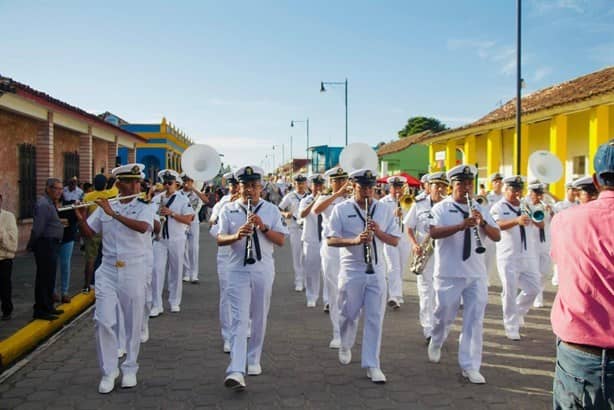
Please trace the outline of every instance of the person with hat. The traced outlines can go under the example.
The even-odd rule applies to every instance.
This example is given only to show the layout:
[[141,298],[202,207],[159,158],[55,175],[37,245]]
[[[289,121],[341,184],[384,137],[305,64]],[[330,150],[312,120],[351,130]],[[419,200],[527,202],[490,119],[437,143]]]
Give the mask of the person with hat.
[[430,235],[436,242],[434,253],[434,287],[436,295],[436,302],[433,327],[427,353],[430,361],[436,363],[440,361],[442,346],[455,319],[462,297],[463,303],[463,320],[458,352],[458,358],[463,377],[467,378],[471,383],[482,384],[487,382],[480,372],[482,353],[483,329],[483,320],[488,299],[487,275],[484,254],[476,252],[482,237],[487,237],[496,242],[500,240],[500,232],[496,223],[486,210],[474,200],[469,204],[466,197],[473,195],[477,169],[470,165],[460,165],[448,170],[447,176],[452,185],[452,194],[433,206],[430,215]]
[[386,181],[389,187],[389,194],[380,199],[380,202],[389,206],[393,211],[401,232],[401,236],[397,246],[384,245],[383,252],[387,267],[388,285],[388,305],[393,309],[398,310],[403,302],[403,285],[402,280],[404,268],[409,261],[410,253],[410,245],[408,236],[405,233],[405,229],[403,221],[406,213],[403,210],[399,202],[400,198],[405,192],[405,187],[408,180],[403,176],[391,176]]
[[503,187],[503,175],[498,172],[491,174],[490,179],[492,189],[488,192],[486,196],[489,207],[493,205],[497,202],[502,199],[503,195],[502,189]]
[[[261,358],[275,270],[273,255],[274,245],[283,246],[288,230],[277,207],[261,198],[263,169],[255,166],[244,166],[235,171],[235,177],[239,182],[239,199],[225,204],[219,215],[217,242],[219,246],[230,248],[226,267],[228,283],[227,290],[232,313],[230,364],[226,370],[225,386],[235,390],[245,389],[245,370],[247,366],[247,375],[256,376],[262,374]],[[251,336],[248,342],[249,321],[251,317]]]
[[590,176],[587,176],[576,179],[573,183],[573,186],[576,190],[578,202],[581,204],[585,204],[593,200],[597,199],[599,193],[592,177]]
[[504,178],[504,197],[492,206],[490,213],[501,229],[501,240],[497,244],[497,267],[502,286],[501,296],[502,300],[503,321],[506,337],[511,340],[520,340],[520,328],[524,321],[524,317],[530,308],[540,289],[540,277],[537,259],[538,244],[534,242],[535,236],[530,234],[530,229],[537,229],[527,212],[528,208],[525,201],[521,198],[524,185],[524,178],[518,175]]
[[384,245],[397,246],[401,234],[398,222],[391,207],[383,204],[372,198],[376,177],[376,172],[368,169],[358,169],[349,174],[354,189],[352,197],[335,206],[331,215],[327,235],[328,246],[340,248],[339,293],[337,302],[339,310],[339,322],[341,345],[338,355],[340,363],[347,365],[351,362],[351,350],[355,341],[359,316],[364,313],[364,323],[361,360],[362,368],[367,368],[367,376],[375,383],[386,383],[386,378],[380,367],[380,356],[383,320],[385,312],[387,288],[386,284],[385,265],[382,257]]
[[294,277],[295,277],[295,291],[302,292],[304,288],[305,279],[303,263],[302,246],[301,240],[302,230],[299,224],[299,219],[298,210],[300,201],[307,195],[306,188],[306,177],[301,174],[297,174],[294,178],[294,183],[295,189],[287,193],[282,199],[278,206],[282,212],[282,216],[288,220],[288,229],[290,233],[290,244],[292,253]]
[[[227,289],[228,287],[228,271],[227,264],[230,254],[230,247],[226,246],[217,246],[217,269],[219,288],[219,316],[221,332],[223,343],[223,352],[230,353],[231,349],[230,341],[232,318],[230,302]],[[228,187],[228,193],[221,198],[213,207],[210,220],[210,234],[216,239],[219,232],[219,215],[224,205],[236,199],[239,193],[239,184],[232,171],[223,175],[223,178]]]
[[576,190],[574,187],[572,181],[565,184],[566,191],[565,198],[554,205],[554,213],[558,213],[564,210],[572,207],[578,205],[577,198],[576,200],[577,194]]
[[429,175],[428,173],[423,175],[420,179],[422,189],[415,198],[417,200],[425,198],[429,195],[430,191]]
[[[126,334],[126,360],[121,364],[122,376],[121,386],[125,388],[137,386],[138,365],[137,361],[140,345],[140,337],[145,301],[145,289],[146,273],[144,268],[148,241],[153,227],[154,216],[152,207],[136,198],[127,198],[111,203],[105,198],[95,201],[100,206],[85,220],[85,209],[81,209],[77,214],[79,228],[84,236],[91,237],[97,233],[102,234],[102,262],[96,273],[95,289],[96,293],[96,307],[94,315],[97,347],[102,375],[98,388],[99,393],[109,393],[114,389],[115,379],[119,376],[117,351],[118,343],[116,327],[123,326]],[[118,188],[121,196],[128,196],[136,194],[140,191],[140,180],[144,177],[142,164],[128,164],[113,169],[112,173],[118,180]],[[118,324],[118,308],[125,320]]]
[[[490,176],[491,190],[486,195],[487,204],[484,204],[488,211],[497,202],[502,199],[503,195],[502,189],[503,187],[503,174],[496,172]],[[486,248],[486,264],[489,277],[493,275],[498,277],[496,257],[496,243],[485,237],[484,244]]]
[[614,321],[614,234],[614,149],[614,140],[599,146],[593,160],[593,183],[599,194],[595,200],[554,215],[551,226],[552,236],[551,252],[553,260],[559,268],[559,287],[551,312],[551,323],[553,331],[557,338],[556,345],[557,352],[553,390],[553,405],[555,409],[574,408],[606,409],[614,407],[614,332],[612,328]]
[[[321,253],[322,269],[324,277],[324,290],[323,294],[324,304],[324,311],[329,313],[333,332],[333,337],[328,346],[333,349],[338,349],[341,345],[339,325],[339,311],[337,302],[338,294],[338,279],[340,258],[339,249],[335,247],[330,247],[326,241],[321,241]],[[323,195],[316,201],[312,211],[316,216],[322,215],[322,237],[327,238],[332,211],[336,205],[344,201],[350,187],[348,180],[348,174],[342,167],[333,167],[325,172],[324,176],[328,178],[330,186],[332,190],[331,194]]]
[[449,183],[445,172],[434,172],[429,175],[430,188],[428,197],[415,201],[404,220],[414,257],[427,257],[421,272],[415,272],[419,299],[419,319],[427,345],[430,340],[434,322],[435,292],[433,287],[434,259],[430,256],[422,254],[428,251],[429,243],[432,250],[433,244],[429,234],[431,218],[429,218],[432,207],[445,198]]
[[533,223],[528,227],[529,235],[533,236],[532,242],[536,244],[536,262],[540,279],[540,289],[533,303],[533,307],[540,308],[544,306],[543,297],[543,291],[545,287],[545,283],[552,270],[552,264],[550,256],[550,222],[553,215],[553,210],[547,205],[543,201],[546,185],[537,180],[528,183],[528,194],[526,200],[530,207],[543,211],[544,215],[544,220],[538,223]]
[[163,218],[161,237],[154,244],[154,268],[152,284],[153,302],[150,317],[156,317],[164,312],[162,297],[166,274],[168,265],[168,299],[171,313],[179,313],[182,295],[182,275],[186,245],[186,232],[195,217],[195,213],[188,200],[185,196],[177,192],[179,175],[176,171],[169,169],[159,171],[158,176],[163,182],[165,191],[153,198],[152,202],[157,205],[159,215]]
[[194,179],[185,173],[180,174],[183,184],[180,193],[185,196],[195,215],[187,230],[187,234],[185,254],[183,269],[183,281],[195,284],[199,284],[199,260],[200,220],[198,216],[202,205],[208,203],[208,197],[194,186]]
[[303,226],[301,238],[303,246],[303,265],[305,276],[307,307],[312,308],[316,306],[320,291],[321,275],[322,267],[320,254],[322,239],[322,215],[316,215],[311,212],[315,203],[319,198],[322,192],[325,180],[321,174],[314,174],[309,177],[311,185],[311,193],[307,195],[300,201],[299,208],[299,216],[303,221]]
[[74,176],[67,181],[67,185],[63,189],[61,201],[65,204],[71,204],[77,201],[81,201],[84,195],[83,191],[78,185],[78,180],[77,176]]

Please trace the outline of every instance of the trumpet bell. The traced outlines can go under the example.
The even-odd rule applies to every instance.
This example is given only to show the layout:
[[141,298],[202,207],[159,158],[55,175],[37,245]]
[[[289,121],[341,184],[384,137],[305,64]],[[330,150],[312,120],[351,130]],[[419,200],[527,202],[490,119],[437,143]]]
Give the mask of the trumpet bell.
[[181,157],[181,165],[183,170],[191,179],[202,181],[209,181],[219,174],[221,166],[221,161],[218,152],[210,146],[205,144],[196,144],[188,147],[183,153]]
[[409,210],[415,201],[414,197],[413,196],[408,194],[403,194],[399,199],[399,206],[404,210]]
[[478,195],[475,197],[475,201],[481,206],[485,204],[487,204],[488,200],[487,200],[486,196],[482,195]]
[[344,169],[349,172],[359,169],[364,169],[377,170],[378,166],[378,159],[377,154],[367,143],[353,143],[346,146],[341,152],[339,158],[339,165]]
[[563,175],[563,166],[560,160],[554,155],[548,151],[540,150],[541,151],[536,151],[531,154],[528,160],[528,168],[533,177],[545,183],[551,184],[559,180]]

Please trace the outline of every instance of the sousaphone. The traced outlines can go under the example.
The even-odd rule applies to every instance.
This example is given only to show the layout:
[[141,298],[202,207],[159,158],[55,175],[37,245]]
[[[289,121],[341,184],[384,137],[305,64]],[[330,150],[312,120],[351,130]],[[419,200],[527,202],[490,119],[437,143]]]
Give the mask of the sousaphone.
[[529,157],[528,162],[529,175],[544,183],[551,184],[559,180],[563,175],[563,167],[561,161],[554,155],[548,151],[542,150],[533,152]]
[[206,182],[211,180],[218,175],[221,167],[221,161],[218,152],[210,146],[205,144],[195,144],[188,147],[183,153],[181,157],[181,165],[183,170],[188,176],[196,181],[201,181]]
[[358,169],[368,169],[376,171],[378,167],[378,159],[377,154],[367,143],[353,143],[346,146],[341,152],[339,158],[339,165],[348,173]]

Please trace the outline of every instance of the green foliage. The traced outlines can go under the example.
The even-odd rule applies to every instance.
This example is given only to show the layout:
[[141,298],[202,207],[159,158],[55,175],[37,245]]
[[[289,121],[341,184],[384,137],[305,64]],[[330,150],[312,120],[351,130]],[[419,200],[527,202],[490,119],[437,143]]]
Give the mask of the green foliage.
[[439,132],[447,129],[447,126],[438,120],[434,118],[428,117],[410,117],[407,122],[404,128],[399,131],[398,134],[399,138],[404,138],[411,135],[428,130],[435,132]]

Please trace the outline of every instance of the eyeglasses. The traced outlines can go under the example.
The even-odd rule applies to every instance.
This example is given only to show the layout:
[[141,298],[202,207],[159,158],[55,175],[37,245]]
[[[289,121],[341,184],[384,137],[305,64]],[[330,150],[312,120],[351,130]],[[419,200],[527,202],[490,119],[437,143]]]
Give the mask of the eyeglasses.
[[165,181],[161,184],[164,185],[173,185],[174,183],[174,181]]

